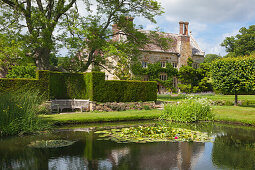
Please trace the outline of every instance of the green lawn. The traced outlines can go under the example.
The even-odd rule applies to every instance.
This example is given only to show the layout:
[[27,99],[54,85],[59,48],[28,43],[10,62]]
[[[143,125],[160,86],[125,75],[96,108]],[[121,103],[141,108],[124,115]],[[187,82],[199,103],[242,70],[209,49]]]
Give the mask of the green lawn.
[[[162,111],[160,110],[127,110],[129,111],[113,112],[91,112],[75,113],[59,114],[45,115],[41,115],[42,118],[56,124],[72,124],[81,123],[104,122],[109,122],[139,120],[143,120],[156,119],[160,116]],[[213,113],[215,113],[215,120],[218,121],[225,121],[237,123],[242,123],[246,124],[255,125],[255,105],[247,107],[239,106],[213,106]]]
[[[221,100],[230,101],[234,101],[235,98],[234,95],[196,95],[196,96],[204,98],[207,98],[213,100]],[[185,98],[186,97],[188,96],[186,95],[180,95],[176,96],[166,95],[161,94],[159,95],[158,96],[158,100],[165,101],[179,101]],[[238,100],[247,100],[253,102],[251,103],[255,103],[255,95],[238,95]]]
[[109,112],[90,112],[76,113],[58,114],[46,115],[42,115],[40,116],[46,120],[47,120],[56,124],[70,124],[81,123],[102,122],[121,121],[142,120],[157,119],[161,114],[161,110],[127,110],[129,111]]
[[237,123],[242,123],[246,124],[255,125],[255,107],[254,105],[249,107],[239,106],[213,106],[213,111],[215,114],[215,120],[220,121],[227,121]]

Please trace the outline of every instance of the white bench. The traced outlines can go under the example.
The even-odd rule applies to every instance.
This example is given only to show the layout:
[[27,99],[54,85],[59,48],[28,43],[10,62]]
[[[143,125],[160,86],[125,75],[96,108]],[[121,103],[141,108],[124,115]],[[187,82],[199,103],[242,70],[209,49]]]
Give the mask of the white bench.
[[89,100],[73,99],[54,99],[56,100],[51,100],[51,109],[52,111],[55,110],[62,112],[63,109],[72,109],[72,111],[75,109],[80,109],[81,113],[83,110],[84,109],[89,110],[89,105],[90,107],[89,102],[90,104]]

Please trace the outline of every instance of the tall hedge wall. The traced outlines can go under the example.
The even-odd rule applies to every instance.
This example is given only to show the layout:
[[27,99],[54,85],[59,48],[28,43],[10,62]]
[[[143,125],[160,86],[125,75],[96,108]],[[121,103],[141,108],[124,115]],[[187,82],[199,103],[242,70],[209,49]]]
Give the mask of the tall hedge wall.
[[86,87],[85,74],[79,73],[65,73],[55,72],[51,72],[50,75],[50,98],[55,99],[53,98],[60,99],[70,99],[74,98],[79,99],[88,99],[88,93]]
[[37,74],[36,79],[9,79],[5,78],[0,80],[0,93],[3,92],[21,89],[24,88],[33,89],[37,89],[44,94],[47,99],[90,99],[91,101],[106,102],[122,102],[145,101],[155,101],[157,98],[157,82],[127,81],[105,81],[105,74],[101,72],[84,73],[65,73],[45,71],[38,71]]
[[44,96],[47,100],[49,97],[49,71],[40,71],[36,73],[36,79],[32,79],[16,78],[0,78],[0,93],[2,93],[10,91],[19,91],[32,89],[33,90],[39,90]]
[[157,84],[156,82],[144,81],[130,81],[108,80],[104,81],[105,77],[105,75],[106,74],[97,72],[92,74],[93,76],[93,99],[94,101],[103,102],[125,102],[146,101],[156,101],[157,97]]

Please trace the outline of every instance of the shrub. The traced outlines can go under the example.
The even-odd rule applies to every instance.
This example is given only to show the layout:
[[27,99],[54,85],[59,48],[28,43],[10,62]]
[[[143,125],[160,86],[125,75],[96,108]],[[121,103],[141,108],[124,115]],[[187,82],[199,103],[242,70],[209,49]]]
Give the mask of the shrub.
[[21,66],[15,65],[17,66],[12,66],[11,69],[8,70],[7,78],[34,78],[36,77],[36,66]]
[[37,112],[39,105],[42,101],[42,94],[41,96],[37,90],[36,92],[24,90],[23,91],[15,92],[11,92],[5,93],[0,95],[0,136],[9,135],[15,135],[21,133],[30,133],[35,131],[40,130],[46,127],[46,124],[43,123],[41,119],[38,118],[37,113]]
[[148,81],[137,81],[109,80],[105,81],[104,79],[105,75],[104,73],[92,73],[93,75],[92,80],[93,78],[93,101],[102,102],[126,102],[147,101],[156,101],[157,99],[157,84],[156,82]]
[[163,119],[171,120],[175,121],[184,122],[194,122],[204,120],[212,120],[214,116],[213,115],[212,113],[210,104],[208,100],[204,98],[191,98],[193,97],[185,99],[184,100],[176,104],[169,104],[165,106],[163,113],[161,117]]

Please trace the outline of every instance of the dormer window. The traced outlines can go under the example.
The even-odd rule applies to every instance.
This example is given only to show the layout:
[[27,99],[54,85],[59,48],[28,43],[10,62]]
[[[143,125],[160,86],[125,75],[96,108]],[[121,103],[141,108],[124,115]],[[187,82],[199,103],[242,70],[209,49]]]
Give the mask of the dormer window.
[[147,68],[147,62],[146,61],[142,61],[142,66],[143,68]]
[[166,61],[161,61],[160,63],[162,68],[166,68]]

